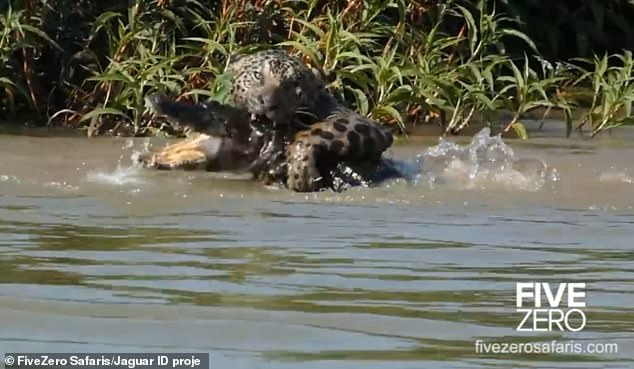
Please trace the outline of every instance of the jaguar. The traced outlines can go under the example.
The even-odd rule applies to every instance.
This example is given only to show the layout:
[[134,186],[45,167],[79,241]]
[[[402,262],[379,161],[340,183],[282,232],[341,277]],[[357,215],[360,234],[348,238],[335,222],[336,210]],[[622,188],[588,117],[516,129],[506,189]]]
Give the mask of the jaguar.
[[228,69],[233,76],[228,104],[213,102],[191,106],[175,102],[168,103],[165,97],[149,99],[149,106],[174,120],[189,121],[198,131],[213,130],[201,137],[168,147],[158,153],[146,156],[141,161],[152,167],[186,167],[190,162],[205,163],[207,170],[215,170],[223,160],[240,156],[237,151],[245,153],[243,162],[251,162],[250,167],[284,183],[289,189],[299,192],[311,192],[333,187],[342,168],[363,168],[368,177],[386,165],[382,155],[393,143],[392,133],[377,122],[363,116],[339,102],[328,90],[320,71],[307,65],[284,50],[270,49],[231,57]]

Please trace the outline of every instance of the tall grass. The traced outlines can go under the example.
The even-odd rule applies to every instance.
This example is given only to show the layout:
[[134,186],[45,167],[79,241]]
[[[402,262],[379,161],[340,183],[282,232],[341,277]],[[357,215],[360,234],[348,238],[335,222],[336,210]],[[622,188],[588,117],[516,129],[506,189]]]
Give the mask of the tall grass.
[[[0,14],[0,99],[2,106],[0,113],[6,109],[11,116],[15,114],[19,96],[27,103],[29,109],[38,115],[41,113],[39,97],[36,90],[36,76],[34,75],[35,51],[39,43],[44,43],[59,49],[59,47],[44,31],[30,23],[38,22],[39,20],[28,7],[23,9],[16,10],[9,4],[6,10]],[[20,55],[20,62],[14,57]]]
[[[578,67],[581,74],[575,82],[581,85],[585,84],[590,87],[585,94],[591,96],[591,103],[588,109],[583,113],[581,122],[577,128],[581,129],[585,124],[590,123],[592,137],[603,130],[627,124],[634,124],[634,116],[632,116],[632,105],[634,101],[634,62],[631,51],[626,51],[622,54],[602,57],[595,56],[592,60],[582,60],[591,67]],[[610,64],[611,58],[615,62]]]
[[[298,0],[294,1],[274,0],[140,0],[103,2],[82,0],[75,6],[66,0],[24,0],[0,9],[0,114],[16,120],[27,112],[36,113],[38,121],[87,129],[89,135],[105,134],[146,135],[159,134],[165,126],[146,113],[142,96],[154,92],[168,93],[180,100],[225,99],[228,89],[228,77],[224,72],[230,53],[275,45],[289,50],[323,72],[333,93],[363,114],[406,131],[411,125],[440,121],[446,134],[458,133],[477,117],[492,124],[501,110],[509,112],[510,119],[501,123],[500,131],[514,130],[519,137],[528,137],[522,121],[527,112],[540,108],[547,113],[561,108],[566,114],[569,133],[585,125],[592,126],[592,134],[632,122],[631,107],[633,95],[631,53],[626,51],[599,57],[575,44],[579,58],[560,61],[555,58],[561,45],[546,41],[531,23],[544,21],[521,16],[531,10],[512,2],[463,0],[419,1],[397,0]],[[614,13],[632,10],[619,0],[591,6],[594,19],[616,19]],[[572,123],[572,109],[582,109],[581,121]],[[614,27],[603,24],[597,29],[611,35]],[[540,52],[549,49],[551,60]],[[580,11],[589,11],[584,4]]]

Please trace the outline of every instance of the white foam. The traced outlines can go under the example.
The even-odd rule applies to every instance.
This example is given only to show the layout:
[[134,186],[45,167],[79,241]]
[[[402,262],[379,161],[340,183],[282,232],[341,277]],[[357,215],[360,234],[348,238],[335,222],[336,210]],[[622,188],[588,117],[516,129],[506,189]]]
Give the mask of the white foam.
[[418,165],[418,173],[413,175],[415,185],[426,185],[432,188],[439,187],[449,187],[453,189],[502,189],[532,191],[538,191],[548,182],[554,182],[558,180],[557,170],[549,168],[543,160],[536,158],[517,158],[511,148],[503,142],[500,136],[490,136],[490,128],[484,128],[474,136],[468,145],[460,145],[447,138],[441,138],[438,144],[427,149],[418,155],[414,160]]
[[21,182],[19,178],[17,176],[11,175],[7,175],[1,174],[0,177],[0,182],[10,182],[19,183]]
[[140,176],[141,168],[135,166],[125,167],[119,164],[115,170],[111,172],[103,172],[99,171],[95,172],[89,172],[86,177],[87,181],[92,182],[116,186],[120,186],[144,184],[145,182]]
[[599,179],[600,182],[615,183],[625,183],[634,184],[634,178],[624,171],[620,171],[610,170],[611,171],[604,172],[600,174]]
[[48,187],[65,190],[71,190],[75,191],[79,190],[79,187],[65,181],[52,181],[48,182],[45,182],[44,185]]

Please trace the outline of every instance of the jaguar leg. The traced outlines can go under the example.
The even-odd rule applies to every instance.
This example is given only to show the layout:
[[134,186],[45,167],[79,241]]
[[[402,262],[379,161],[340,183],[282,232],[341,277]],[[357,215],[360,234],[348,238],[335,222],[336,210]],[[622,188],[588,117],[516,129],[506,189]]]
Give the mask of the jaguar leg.
[[321,175],[317,167],[317,157],[322,148],[320,142],[316,142],[310,135],[310,131],[302,131],[296,136],[294,141],[287,148],[287,187],[293,191],[302,192],[312,192],[320,190],[326,186],[324,179]]
[[381,155],[393,142],[392,135],[377,124],[355,114],[343,114],[334,116],[324,121],[311,125],[309,130],[305,130],[298,133],[288,148],[287,156],[288,160],[288,174],[287,185],[290,189],[300,192],[315,191],[331,185],[331,172],[341,161],[360,161],[377,162]]

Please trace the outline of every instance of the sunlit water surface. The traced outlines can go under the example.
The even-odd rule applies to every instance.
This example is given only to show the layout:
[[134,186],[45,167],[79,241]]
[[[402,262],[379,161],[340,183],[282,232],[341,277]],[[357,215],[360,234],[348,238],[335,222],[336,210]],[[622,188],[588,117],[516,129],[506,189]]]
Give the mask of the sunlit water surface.
[[[241,176],[193,172],[159,172],[132,167],[130,158],[135,152],[165,145],[165,140],[63,137],[46,135],[0,135],[0,347],[5,351],[118,352],[209,351],[213,368],[631,368],[634,364],[634,144],[631,138],[602,137],[594,140],[545,138],[505,143],[482,132],[474,137],[454,141],[414,140],[396,145],[389,155],[404,160],[403,167],[411,176],[410,181],[394,181],[375,188],[357,188],[341,193],[300,194],[259,185]],[[582,332],[524,333],[514,331],[521,317],[515,311],[515,283],[520,281],[587,282],[587,326]],[[476,340],[509,342],[544,341],[618,343],[620,353],[607,355],[487,355],[475,353],[474,344]]]

